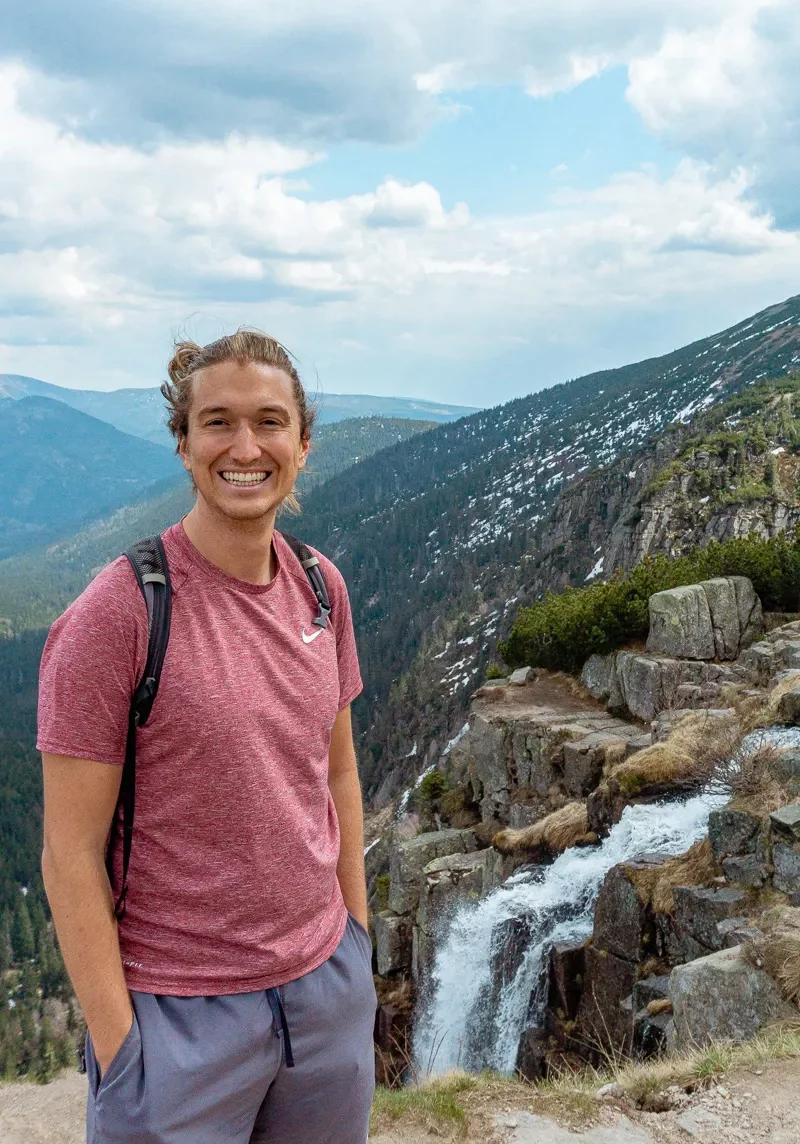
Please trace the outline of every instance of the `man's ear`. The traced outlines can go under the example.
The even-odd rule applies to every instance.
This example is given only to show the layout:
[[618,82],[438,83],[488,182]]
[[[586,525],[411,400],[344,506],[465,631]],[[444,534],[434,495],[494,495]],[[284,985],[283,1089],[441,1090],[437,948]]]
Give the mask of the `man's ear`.
[[180,457],[184,467],[187,471],[191,472],[191,464],[188,458],[187,451],[187,439],[184,433],[179,435],[177,451]]
[[309,454],[311,445],[310,438],[301,439],[301,452],[298,464],[298,468],[302,468],[305,467]]

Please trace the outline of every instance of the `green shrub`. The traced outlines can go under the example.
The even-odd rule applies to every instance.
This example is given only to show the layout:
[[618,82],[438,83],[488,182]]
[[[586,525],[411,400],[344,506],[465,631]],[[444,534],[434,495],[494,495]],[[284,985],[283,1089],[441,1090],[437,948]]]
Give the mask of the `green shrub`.
[[765,541],[754,535],[721,543],[713,542],[678,559],[665,556],[644,559],[628,576],[580,589],[568,589],[558,594],[548,593],[541,601],[520,611],[512,631],[499,650],[505,662],[512,666],[530,665],[576,673],[591,653],[605,654],[648,632],[649,622],[648,599],[653,593],[719,576],[744,575],[751,580],[767,611],[800,611],[800,530]]
[[505,678],[508,672],[496,661],[490,664],[486,672],[486,680],[492,680]]
[[432,809],[446,790],[446,781],[444,775],[439,770],[434,770],[425,776],[413,792],[412,798],[415,808],[421,812]]

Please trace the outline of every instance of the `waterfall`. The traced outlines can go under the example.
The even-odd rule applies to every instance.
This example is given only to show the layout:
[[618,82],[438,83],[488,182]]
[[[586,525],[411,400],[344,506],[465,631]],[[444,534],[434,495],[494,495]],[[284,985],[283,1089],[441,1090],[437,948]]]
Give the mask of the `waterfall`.
[[[613,866],[648,852],[679,856],[706,834],[710,812],[728,802],[729,794],[706,792],[686,801],[628,806],[605,840],[597,847],[568,849],[549,866],[519,872],[482,900],[460,907],[451,918],[443,944],[438,949],[415,1037],[415,1063],[420,1073],[445,1071],[457,1067],[478,1070],[484,1066],[508,1073],[514,1070],[519,1041],[524,1028],[537,1024],[537,1009],[542,1018],[546,1001],[545,970],[550,949],[558,942],[580,943],[592,933],[594,904],[605,876]],[[498,938],[511,919],[520,919],[524,930],[524,950],[518,967],[501,987],[493,991],[493,961],[498,951]]]

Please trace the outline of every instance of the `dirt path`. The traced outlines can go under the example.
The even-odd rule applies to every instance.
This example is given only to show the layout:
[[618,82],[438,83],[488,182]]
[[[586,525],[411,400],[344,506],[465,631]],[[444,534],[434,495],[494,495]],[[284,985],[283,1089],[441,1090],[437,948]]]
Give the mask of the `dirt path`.
[[[582,1129],[569,1128],[537,1113],[521,1098],[518,1108],[481,1108],[466,1139],[474,1144],[691,1144],[692,1139],[700,1144],[797,1144],[800,1139],[800,1059],[740,1072],[687,1099],[685,1106],[663,1114],[630,1113],[610,1104],[599,1104],[591,1125]],[[67,1073],[45,1087],[32,1084],[0,1085],[0,1144],[83,1144],[86,1077]],[[401,1126],[371,1138],[371,1144],[431,1144],[436,1137]],[[438,1139],[446,1138],[446,1130],[438,1131]]]

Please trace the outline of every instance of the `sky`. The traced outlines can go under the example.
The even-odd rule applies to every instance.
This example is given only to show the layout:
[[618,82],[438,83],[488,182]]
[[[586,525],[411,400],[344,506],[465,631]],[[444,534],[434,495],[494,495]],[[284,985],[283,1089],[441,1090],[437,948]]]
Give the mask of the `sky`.
[[109,389],[160,383],[175,336],[206,342],[245,323],[266,330],[292,349],[308,387],[330,392],[387,394],[487,406],[581,374],[667,352],[800,291],[800,0],[435,0],[295,0],[282,6],[257,0],[5,0],[0,9],[0,369],[79,388]]

